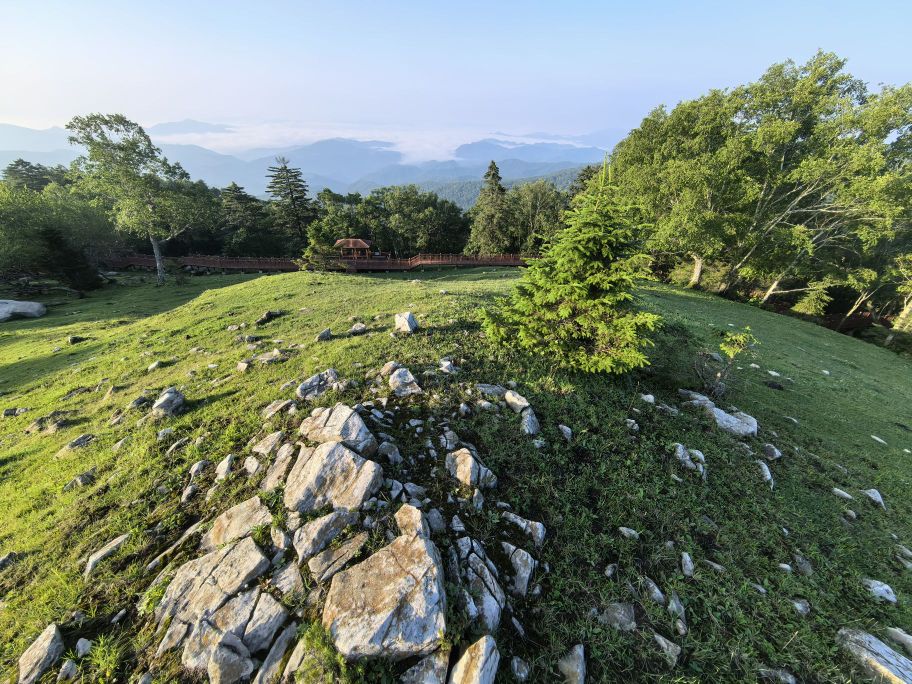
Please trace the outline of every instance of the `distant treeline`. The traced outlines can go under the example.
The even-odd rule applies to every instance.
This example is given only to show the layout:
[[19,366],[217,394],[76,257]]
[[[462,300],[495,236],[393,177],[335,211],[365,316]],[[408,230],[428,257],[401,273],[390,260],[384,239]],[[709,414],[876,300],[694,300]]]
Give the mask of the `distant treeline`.
[[[888,317],[905,330],[912,322],[912,85],[884,86],[875,92],[845,71],[845,61],[822,51],[802,65],[790,61],[772,66],[758,81],[650,112],[606,159],[613,200],[636,215],[638,243],[658,277],[813,316],[868,312],[873,317]],[[70,121],[71,140],[87,152],[69,168],[47,167],[19,160],[6,167],[0,189],[0,273],[43,272],[84,288],[92,286],[95,260],[108,250],[129,249],[156,254],[160,279],[165,277],[165,257],[195,253],[306,258],[318,266],[327,264],[337,238],[354,237],[370,240],[373,250],[403,258],[421,252],[538,253],[564,228],[563,214],[595,172],[592,167],[554,178],[505,184],[494,161],[479,182],[437,186],[439,193],[413,185],[382,188],[365,195],[324,191],[312,196],[300,170],[279,157],[268,172],[268,200],[258,199],[236,184],[212,189],[163,157],[142,128],[119,115],[92,114]]]

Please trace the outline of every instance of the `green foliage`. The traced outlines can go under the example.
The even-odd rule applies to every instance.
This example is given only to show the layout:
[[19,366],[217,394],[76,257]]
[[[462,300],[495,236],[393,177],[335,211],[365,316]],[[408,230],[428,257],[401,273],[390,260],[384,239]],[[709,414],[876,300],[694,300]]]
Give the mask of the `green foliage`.
[[738,357],[746,351],[759,343],[756,337],[752,334],[749,326],[738,332],[726,331],[723,335],[723,341],[719,344],[719,349],[730,362],[734,362]]
[[484,183],[476,203],[470,211],[471,223],[471,231],[465,249],[466,254],[485,255],[507,253],[513,244],[510,227],[511,222],[505,189],[496,163],[492,160],[484,176]]
[[52,183],[63,185],[68,183],[66,168],[60,165],[49,167],[19,158],[7,165],[3,172],[3,181],[12,187],[23,188],[34,191],[39,192]]
[[279,156],[276,160],[276,165],[269,167],[267,192],[273,197],[270,207],[274,224],[288,243],[289,253],[300,254],[307,245],[307,228],[316,217],[316,208],[308,193],[308,188],[301,169],[290,167],[287,158]]
[[610,186],[607,164],[590,182],[585,192],[577,196],[572,207],[565,216],[566,226],[548,247],[541,258],[533,261],[518,284],[511,298],[500,310],[486,314],[485,330],[496,341],[550,357],[569,367],[589,372],[623,373],[648,364],[645,349],[652,344],[643,334],[655,329],[660,319],[657,315],[636,310],[632,304],[635,279],[646,272],[649,258],[638,252],[630,209],[618,204]]
[[101,634],[93,641],[92,648],[86,660],[89,666],[93,682],[100,684],[113,684],[118,681],[117,673],[126,649],[126,645],[121,637],[108,634]]
[[832,300],[832,296],[828,292],[829,282],[823,281],[821,282],[810,283],[807,291],[790,310],[796,313],[816,317],[824,316],[827,307]]
[[223,253],[230,256],[276,256],[284,253],[286,245],[272,225],[263,202],[245,191],[242,186],[232,183],[220,192],[219,226],[223,236]]

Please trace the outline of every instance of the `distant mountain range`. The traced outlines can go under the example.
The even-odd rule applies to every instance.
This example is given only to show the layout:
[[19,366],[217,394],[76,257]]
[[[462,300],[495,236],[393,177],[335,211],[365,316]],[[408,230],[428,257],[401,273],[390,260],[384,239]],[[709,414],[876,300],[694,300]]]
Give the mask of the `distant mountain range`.
[[[170,160],[179,162],[191,175],[219,188],[235,181],[255,195],[265,196],[267,170],[279,155],[286,157],[291,165],[302,169],[314,193],[327,187],[337,192],[368,192],[378,187],[414,183],[429,189],[439,188],[441,192],[453,192],[461,205],[466,206],[466,198],[473,195],[471,182],[478,185],[490,160],[497,161],[504,179],[525,179],[559,175],[563,171],[575,171],[583,164],[600,161],[606,153],[603,148],[562,142],[518,142],[489,138],[458,146],[451,160],[407,164],[391,142],[334,138],[288,148],[258,148],[231,155],[219,153],[198,145],[165,143],[158,139],[174,135],[231,132],[231,126],[189,120],[151,125],[147,131]],[[69,145],[67,130],[57,127],[39,130],[0,123],[0,169],[19,157],[47,165],[70,164],[81,151]]]

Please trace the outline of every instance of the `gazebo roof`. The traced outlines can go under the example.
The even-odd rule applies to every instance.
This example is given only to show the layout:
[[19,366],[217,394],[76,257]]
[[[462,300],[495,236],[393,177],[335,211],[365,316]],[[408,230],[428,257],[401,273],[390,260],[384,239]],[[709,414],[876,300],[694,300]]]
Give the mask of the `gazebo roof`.
[[360,249],[370,249],[370,243],[371,242],[356,238],[347,238],[345,239],[339,239],[335,244],[335,248]]

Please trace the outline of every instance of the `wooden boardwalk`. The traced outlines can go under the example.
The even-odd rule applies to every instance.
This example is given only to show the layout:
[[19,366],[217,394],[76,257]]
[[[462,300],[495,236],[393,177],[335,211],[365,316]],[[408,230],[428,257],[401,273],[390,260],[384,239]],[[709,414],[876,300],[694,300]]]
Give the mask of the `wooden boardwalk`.
[[[347,272],[366,272],[407,271],[423,267],[456,266],[470,267],[487,266],[524,266],[525,257],[515,254],[480,256],[469,256],[458,254],[420,254],[407,259],[340,259],[339,262]],[[273,258],[250,258],[192,255],[169,260],[183,267],[227,271],[250,272],[250,271],[285,272],[300,270],[300,266],[293,259]],[[155,262],[153,256],[135,254],[131,255],[113,256],[102,260],[108,267],[118,269],[131,267],[149,269],[155,269]]]

